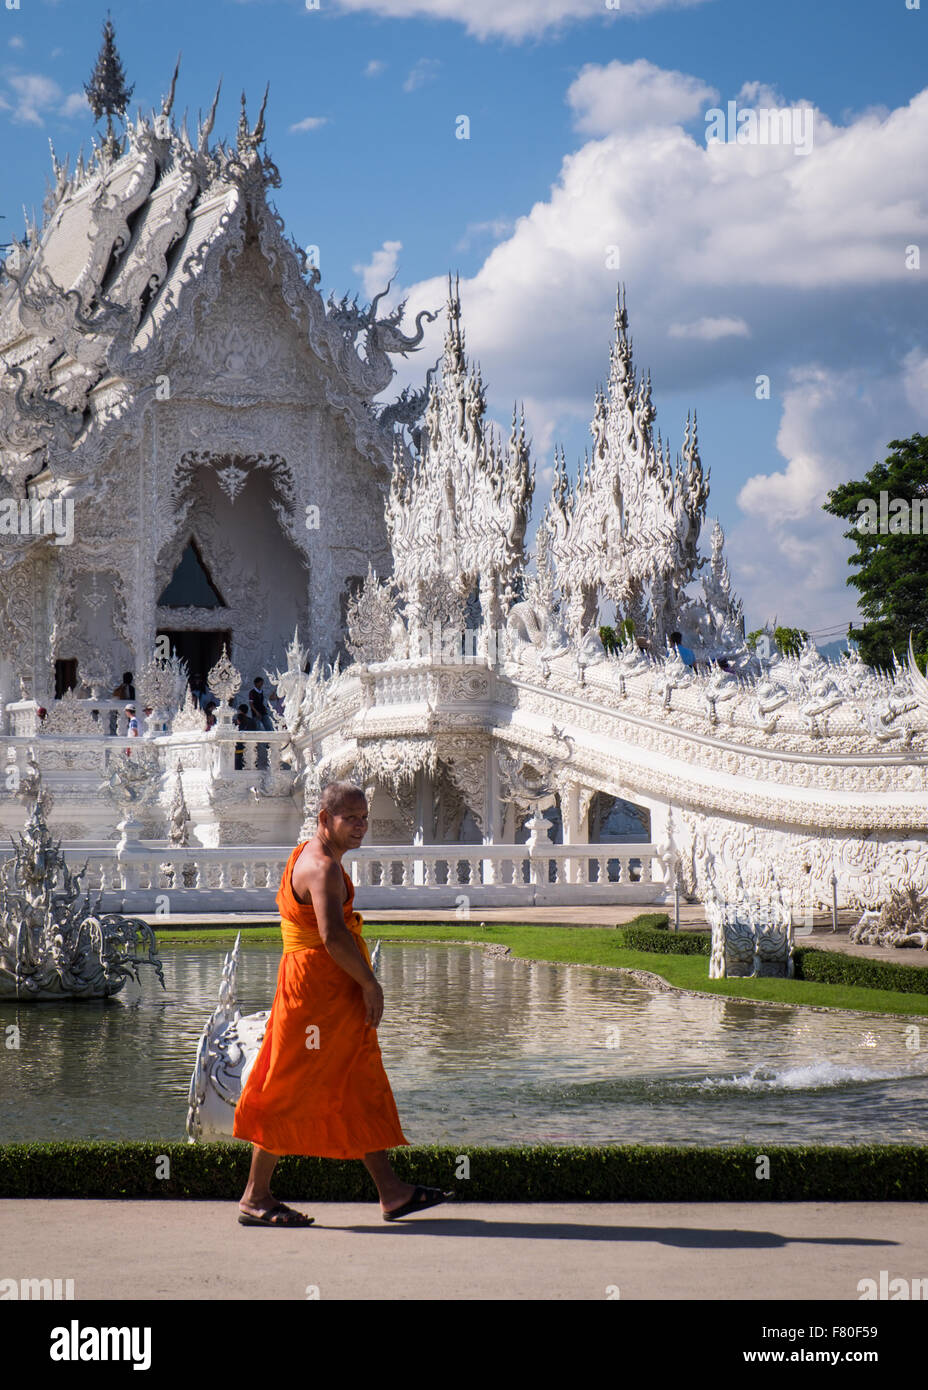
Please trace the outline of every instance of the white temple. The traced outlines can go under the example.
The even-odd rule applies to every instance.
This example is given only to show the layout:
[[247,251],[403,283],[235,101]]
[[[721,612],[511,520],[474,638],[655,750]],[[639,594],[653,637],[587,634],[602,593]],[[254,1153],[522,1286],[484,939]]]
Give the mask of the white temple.
[[[0,676],[5,741],[2,831],[21,827],[31,768],[39,768],[53,799],[49,825],[125,907],[269,904],[288,848],[311,828],[318,788],[334,776],[360,780],[371,798],[371,837],[352,862],[367,903],[427,904],[666,900],[676,886],[692,896],[787,887],[806,902],[876,905],[898,884],[928,885],[928,686],[911,661],[888,674],[817,655],[759,660],[748,649],[717,523],[704,534],[709,489],[692,416],[676,459],[655,429],[650,380],[635,373],[624,293],[617,303],[607,386],[594,396],[591,453],[572,486],[561,450],[532,555],[526,535],[536,476],[520,414],[505,438],[487,421],[484,382],[467,361],[458,287],[449,285],[443,358],[419,390],[378,405],[395,372],[391,357],[417,349],[426,313],[404,334],[402,306],[388,314],[329,296],[267,198],[280,176],[264,150],[264,105],[254,127],[243,110],[234,147],[210,144],[217,100],[192,139],[173,119],[174,81],[160,113],[138,118],[70,170],[56,160],[43,222],[10,250],[0,282]],[[239,734],[225,705],[213,730],[185,694],[183,662],[224,701],[242,699],[257,672],[278,688],[285,708],[274,733]],[[154,715],[130,754],[112,690],[127,669]],[[604,600],[635,633],[617,653],[605,653],[598,630]],[[667,642],[677,629],[700,663],[694,673]]]

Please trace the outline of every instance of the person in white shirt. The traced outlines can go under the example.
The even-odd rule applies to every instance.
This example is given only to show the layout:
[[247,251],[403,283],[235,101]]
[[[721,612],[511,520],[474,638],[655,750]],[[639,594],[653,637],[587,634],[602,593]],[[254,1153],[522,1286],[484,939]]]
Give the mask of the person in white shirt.
[[128,720],[127,729],[127,736],[132,737],[139,737],[141,732],[138,718],[136,716],[136,709],[134,705],[126,705],[125,712]]

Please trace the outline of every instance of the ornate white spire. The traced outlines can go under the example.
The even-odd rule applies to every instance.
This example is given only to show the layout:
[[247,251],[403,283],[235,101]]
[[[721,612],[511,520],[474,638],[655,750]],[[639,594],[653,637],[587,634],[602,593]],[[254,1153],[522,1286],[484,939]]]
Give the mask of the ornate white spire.
[[608,388],[596,390],[591,428],[594,444],[591,460],[585,459],[573,489],[568,488],[563,452],[556,454],[553,492],[542,522],[548,533],[565,602],[569,630],[576,638],[595,618],[600,596],[612,598],[620,617],[632,617],[639,635],[648,635],[658,648],[678,622],[685,589],[699,567],[698,538],[708,496],[708,475],[704,477],[699,456],[695,420],[687,420],[682,457],[673,469],[667,444],[651,431],[656,413],[652,402],[650,373],[637,382],[623,287],[617,296]]
[[445,621],[460,621],[467,599],[478,590],[484,624],[500,629],[509,606],[521,591],[525,533],[534,483],[534,468],[530,463],[524,416],[514,409],[509,440],[505,448],[492,427],[485,422],[486,400],[480,369],[467,370],[458,283],[452,289],[450,280],[440,385],[431,386],[420,453],[410,464],[401,449],[395,449],[393,478],[387,510],[387,524],[394,556],[396,585],[405,602],[411,629],[421,625],[427,608],[426,591],[445,590]]

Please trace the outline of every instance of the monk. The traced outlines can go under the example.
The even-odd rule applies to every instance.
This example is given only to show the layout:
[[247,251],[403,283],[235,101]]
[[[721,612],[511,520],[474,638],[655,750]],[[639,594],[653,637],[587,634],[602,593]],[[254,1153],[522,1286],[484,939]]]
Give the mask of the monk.
[[314,1219],[281,1204],[270,1191],[270,1180],[279,1155],[309,1155],[343,1159],[362,1158],[378,1190],[384,1220],[392,1221],[450,1199],[455,1194],[404,1182],[394,1173],[385,1150],[407,1144],[383,1064],[376,1031],[384,1011],[383,991],[372,970],[361,915],[352,909],[354,886],[341,864],[344,853],[359,846],[368,827],[368,808],[363,789],[342,781],[323,788],[315,837],[296,846],[286,865],[276,901],[282,917],[283,949],[276,992],[263,1043],[234,1112],[234,1136],[254,1143],[249,1180],[240,1202],[239,1223],[247,1225],[309,1226]]

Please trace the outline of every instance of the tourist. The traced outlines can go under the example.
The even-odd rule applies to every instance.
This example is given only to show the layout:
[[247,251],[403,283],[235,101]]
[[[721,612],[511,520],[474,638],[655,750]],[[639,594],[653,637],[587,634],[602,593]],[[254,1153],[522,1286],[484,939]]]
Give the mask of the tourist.
[[[242,731],[253,732],[257,727],[247,704],[241,703],[232,722]],[[244,766],[244,743],[236,743],[235,747],[234,766],[236,770],[242,770]]]
[[257,725],[249,710],[249,705],[242,703],[237,707],[237,712],[233,720],[236,727],[243,731],[247,731],[251,732],[256,731]]
[[671,634],[670,640],[676,649],[684,663],[691,669],[695,669],[695,660],[694,653],[688,648],[682,645],[682,635],[678,630]]
[[140,737],[140,726],[138,718],[136,716],[136,706],[131,704],[126,706],[125,711],[127,718],[127,727],[126,734],[130,737]]
[[123,672],[121,683],[112,691],[112,698],[120,700],[134,700],[136,696],[135,688],[133,682],[133,674],[131,671]]
[[249,699],[253,715],[256,721],[256,727],[268,731],[273,731],[274,726],[267,703],[267,698],[263,688],[263,677],[255,676],[253,688],[249,692]]
[[210,700],[206,705],[204,711],[206,715],[206,730],[208,731],[214,727],[216,723],[215,711],[218,707],[216,700]]
[[202,675],[195,675],[190,682],[190,689],[196,702],[204,712],[210,703],[217,704],[216,697],[208,688]]
[[[267,701],[267,695],[263,688],[263,677],[255,676],[253,688],[249,691],[249,698],[256,729],[261,729],[272,732],[274,727]],[[269,761],[269,745],[261,742],[257,747],[256,768],[261,769],[267,769]]]
[[401,1181],[392,1169],[386,1150],[406,1144],[375,1032],[383,1016],[383,991],[371,968],[360,914],[352,910],[354,887],[342,864],[343,854],[359,847],[368,826],[368,806],[363,790],[348,783],[332,783],[323,789],[315,837],[296,846],[285,867],[277,897],[284,947],[275,996],[263,1043],[246,1081],[234,1115],[233,1134],[254,1144],[249,1179],[240,1203],[239,1222],[245,1225],[309,1226],[313,1219],[276,1201],[269,1184],[279,1156],[289,1154],[363,1160],[378,1190],[384,1220],[392,1221],[447,1200],[454,1194]]

